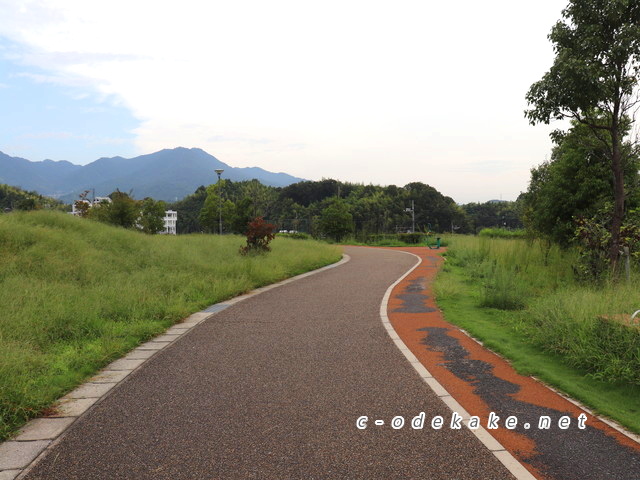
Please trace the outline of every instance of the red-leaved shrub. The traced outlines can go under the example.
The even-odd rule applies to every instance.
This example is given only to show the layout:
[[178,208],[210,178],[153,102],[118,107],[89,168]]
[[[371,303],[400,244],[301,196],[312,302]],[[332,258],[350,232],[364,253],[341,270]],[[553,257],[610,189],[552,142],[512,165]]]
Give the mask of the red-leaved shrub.
[[245,234],[247,238],[246,245],[240,248],[240,254],[245,255],[251,253],[262,253],[270,251],[269,242],[275,238],[275,234],[276,226],[270,223],[264,221],[263,217],[256,217],[255,219],[248,223],[248,228]]

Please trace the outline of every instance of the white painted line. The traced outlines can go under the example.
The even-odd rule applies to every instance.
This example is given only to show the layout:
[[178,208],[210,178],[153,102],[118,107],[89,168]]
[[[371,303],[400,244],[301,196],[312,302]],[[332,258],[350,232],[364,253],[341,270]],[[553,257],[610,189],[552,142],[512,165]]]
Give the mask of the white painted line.
[[442,397],[450,397],[449,393],[435,378],[431,377],[423,378],[423,380],[432,390],[437,396]]
[[480,426],[476,429],[471,430],[475,435],[487,448],[493,452],[502,451],[507,451],[484,427]]
[[[409,362],[410,363],[414,364],[419,362],[417,358],[410,350],[406,349],[401,349],[401,351]],[[396,340],[396,346],[398,346],[398,342],[403,342],[400,340]],[[404,343],[401,344],[404,345]]]
[[[517,480],[535,480],[535,478],[496,440],[483,428],[481,427],[475,430],[469,429],[494,455]],[[412,267],[394,283],[388,287],[380,306],[380,317],[387,332],[391,337],[391,332],[398,334],[388,320],[387,312],[389,299],[394,288],[422,263],[421,258],[416,255],[408,252],[400,251],[399,252],[417,257],[417,263]],[[416,360],[409,362],[423,380],[445,404],[453,411],[457,411],[461,416],[465,417],[464,413],[469,416],[468,412],[463,413],[452,408],[459,404],[435,378],[422,376],[420,371],[415,365],[420,362]],[[400,350],[406,356],[416,358],[400,338],[392,340]],[[407,356],[407,351],[412,354]]]
[[443,402],[449,407],[452,412],[457,412],[461,416],[463,420],[469,420],[471,416],[451,395],[447,396],[440,397]]
[[536,480],[536,477],[533,475],[507,451],[495,451],[494,454],[498,459],[517,479],[522,480]]
[[432,374],[418,361],[414,362],[410,362],[414,368],[422,378],[431,378]]

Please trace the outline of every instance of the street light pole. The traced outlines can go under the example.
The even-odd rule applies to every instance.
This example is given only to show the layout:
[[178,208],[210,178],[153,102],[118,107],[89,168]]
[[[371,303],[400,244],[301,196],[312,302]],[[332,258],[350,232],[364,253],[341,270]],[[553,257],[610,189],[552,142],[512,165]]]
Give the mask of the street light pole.
[[415,233],[415,211],[414,200],[412,200],[412,206],[411,210],[412,214],[412,233]]
[[410,208],[405,208],[405,211],[408,212],[410,211],[412,214],[412,228],[411,233],[415,233],[415,209],[414,200],[412,200],[412,207]]
[[[218,187],[219,192],[218,191],[219,197],[219,234],[222,235],[222,218],[221,214],[222,206],[222,193]],[[224,170],[222,169],[216,169],[215,171],[218,177],[218,180],[217,185],[220,186],[221,174],[222,174]]]

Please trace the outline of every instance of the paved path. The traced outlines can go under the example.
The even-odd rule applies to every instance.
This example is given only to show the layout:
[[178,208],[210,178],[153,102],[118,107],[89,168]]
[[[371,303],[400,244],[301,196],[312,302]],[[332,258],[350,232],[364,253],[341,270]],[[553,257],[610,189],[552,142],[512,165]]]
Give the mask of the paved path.
[[[450,411],[429,389],[393,343],[381,324],[379,309],[386,288],[415,264],[415,258],[399,252],[366,248],[347,248],[351,262],[266,292],[218,313],[152,358],[77,421],[25,478],[32,479],[341,479],[394,479],[398,478],[459,479],[512,479],[503,466],[468,430],[394,429],[387,425],[396,414],[409,419],[424,411],[428,420],[437,414],[449,419]],[[369,415],[371,424],[365,430],[356,429],[356,418]],[[382,428],[371,425],[376,418],[386,421]]]
[[[466,411],[481,418],[481,424],[485,426],[491,411],[500,418],[497,429],[491,434],[536,477],[552,480],[640,480],[640,445],[548,388],[530,377],[519,375],[508,362],[484,348],[445,320],[433,299],[431,283],[442,260],[438,252],[422,247],[404,249],[421,257],[422,263],[393,289],[388,306],[388,316],[398,335],[417,358]],[[539,419],[547,416],[551,421],[550,429],[538,429]],[[518,421],[513,429],[505,429],[505,421],[510,415]],[[565,430],[558,427],[562,416],[571,422]],[[583,429],[579,428],[578,420],[581,414],[585,420]]]

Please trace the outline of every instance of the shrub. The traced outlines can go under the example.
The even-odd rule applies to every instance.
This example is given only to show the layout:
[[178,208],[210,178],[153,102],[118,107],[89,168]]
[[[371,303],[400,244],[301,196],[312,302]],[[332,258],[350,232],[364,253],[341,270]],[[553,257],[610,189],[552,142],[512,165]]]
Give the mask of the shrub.
[[398,235],[397,233],[398,240],[408,244],[418,244],[422,241],[423,237],[423,233],[399,233]]
[[320,217],[320,229],[323,234],[338,242],[353,232],[353,217],[349,210],[348,204],[343,200],[339,198],[334,198],[328,206],[323,210]]
[[248,228],[246,234],[246,246],[240,247],[240,254],[245,255],[251,253],[265,253],[270,251],[269,243],[275,238],[275,234],[276,226],[270,223],[264,221],[263,217],[257,217],[248,224]]
[[[580,255],[576,270],[579,278],[596,281],[606,279],[610,267],[609,258],[609,250],[611,243],[611,229],[612,207],[609,203],[602,208],[591,218],[581,217],[573,219],[576,226],[574,239]],[[630,254],[637,259],[640,255],[640,210],[636,209],[627,212],[620,231],[620,239],[619,248],[625,247],[629,248]]]

